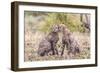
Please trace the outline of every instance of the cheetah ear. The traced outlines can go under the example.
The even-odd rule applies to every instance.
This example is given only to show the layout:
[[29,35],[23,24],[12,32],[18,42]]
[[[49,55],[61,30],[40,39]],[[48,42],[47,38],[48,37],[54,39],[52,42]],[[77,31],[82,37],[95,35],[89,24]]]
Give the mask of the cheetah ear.
[[64,32],[66,29],[66,27],[65,26],[62,27],[63,29]]

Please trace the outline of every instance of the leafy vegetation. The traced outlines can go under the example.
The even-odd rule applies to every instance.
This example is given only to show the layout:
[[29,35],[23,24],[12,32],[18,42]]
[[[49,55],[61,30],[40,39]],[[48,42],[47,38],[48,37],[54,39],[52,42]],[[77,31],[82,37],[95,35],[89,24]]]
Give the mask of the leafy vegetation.
[[82,21],[81,23],[80,16],[81,14],[68,13],[60,12],[27,12],[26,11],[25,16],[29,16],[32,15],[34,17],[40,17],[40,18],[43,22],[42,21],[40,28],[39,26],[39,30],[45,32],[49,32],[52,25],[59,24],[65,24],[72,32],[75,31],[84,32],[85,31],[85,27],[83,26],[82,25]]

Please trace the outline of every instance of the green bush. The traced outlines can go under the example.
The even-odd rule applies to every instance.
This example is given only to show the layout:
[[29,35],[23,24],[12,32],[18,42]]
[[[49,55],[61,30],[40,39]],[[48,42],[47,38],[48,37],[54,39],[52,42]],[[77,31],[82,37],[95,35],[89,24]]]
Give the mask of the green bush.
[[84,27],[81,26],[82,23],[80,21],[80,14],[76,14],[62,13],[48,13],[46,17],[45,18],[45,23],[44,23],[42,27],[41,25],[41,31],[45,31],[43,32],[48,31],[46,32],[50,31],[50,27],[55,24],[65,24],[72,32],[75,31],[84,32]]
[[40,19],[43,19],[43,22],[41,22],[41,27],[40,25],[37,29],[44,32],[50,32],[51,30],[49,29],[53,26],[51,25],[60,24],[65,24],[72,32],[76,31],[83,32],[85,31],[85,29],[82,25],[81,27],[82,23],[80,20],[80,14],[71,13],[57,12],[27,12],[25,13],[27,17],[28,16],[30,15],[34,17],[33,18],[40,16],[44,16]]

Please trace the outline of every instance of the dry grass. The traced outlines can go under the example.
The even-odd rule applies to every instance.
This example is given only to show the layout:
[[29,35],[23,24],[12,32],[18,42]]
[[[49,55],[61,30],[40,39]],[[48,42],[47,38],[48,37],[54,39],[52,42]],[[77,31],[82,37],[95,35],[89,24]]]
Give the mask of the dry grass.
[[[25,35],[25,61],[36,61],[51,60],[57,60],[72,59],[86,59],[90,58],[90,37],[88,33],[82,33],[74,32],[73,35],[76,40],[77,38],[77,40],[80,45],[81,53],[74,56],[72,56],[74,55],[70,56],[67,54],[67,50],[64,51],[64,55],[63,56],[57,55],[46,56],[42,57],[37,54],[38,47],[39,43],[41,40],[41,39],[45,37],[43,33],[42,32],[38,32],[34,33],[34,34],[28,31]],[[59,52],[60,55],[61,53],[61,49],[62,51],[61,45],[62,47],[61,40],[61,33],[59,39],[60,37],[60,39],[58,43],[57,42],[57,47],[59,48],[57,48]]]

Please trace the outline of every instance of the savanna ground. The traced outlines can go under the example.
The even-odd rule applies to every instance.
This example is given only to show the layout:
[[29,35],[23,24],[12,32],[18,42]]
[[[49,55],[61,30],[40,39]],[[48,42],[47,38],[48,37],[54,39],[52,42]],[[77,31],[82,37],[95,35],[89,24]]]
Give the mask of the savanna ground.
[[[85,15],[87,15],[88,17],[88,19],[90,19],[89,16],[89,14],[83,14],[83,15],[82,17],[81,14],[62,13],[55,13],[51,12],[53,13],[47,12],[33,12],[25,11],[25,38],[24,37],[25,41],[25,49],[24,60],[27,61],[35,61],[52,60],[62,60],[67,59],[65,60],[70,59],[89,59],[90,57],[90,31],[84,26],[82,25],[84,25],[81,20],[81,17],[86,23],[87,19],[84,16]],[[40,41],[45,37],[46,37],[51,30],[49,29],[53,26],[51,25],[57,24],[61,24],[61,23],[65,24],[72,33],[75,39],[76,39],[80,46],[81,51],[80,54],[75,55],[74,57],[70,57],[67,53],[67,50],[64,51],[64,55],[62,56],[60,55],[61,53],[62,48],[61,48],[62,46],[61,41],[62,35],[63,34],[59,33],[59,38],[60,38],[56,46],[57,46],[58,52],[59,50],[59,55],[55,55],[44,56],[42,57],[37,54],[37,52],[39,45]]]

